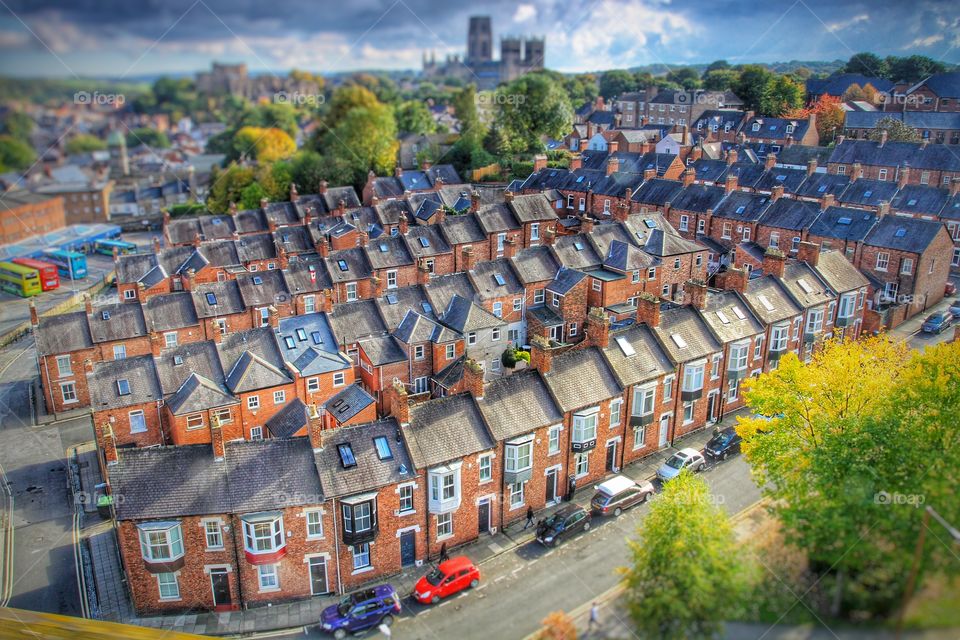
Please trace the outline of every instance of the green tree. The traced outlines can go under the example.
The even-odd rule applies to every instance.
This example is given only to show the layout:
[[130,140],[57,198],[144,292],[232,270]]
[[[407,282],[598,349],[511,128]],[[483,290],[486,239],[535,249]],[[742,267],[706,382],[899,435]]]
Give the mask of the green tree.
[[496,92],[497,120],[508,140],[515,141],[519,151],[540,151],[542,147],[541,137],[546,136],[557,139],[569,132],[573,122],[573,110],[566,93],[558,83],[554,82],[545,74],[533,73],[521,77],[501,88]]
[[706,482],[685,471],[668,484],[653,503],[636,539],[629,541],[633,564],[624,570],[630,616],[642,636],[654,638],[704,638],[718,635],[726,616],[739,600],[743,587],[739,574],[741,565],[734,549],[734,538],[729,519],[723,511],[712,504]]
[[739,79],[734,88],[734,93],[744,101],[745,108],[760,113],[764,113],[763,106],[769,98],[770,85],[774,75],[764,67],[757,65],[746,65],[741,69]]
[[296,184],[299,193],[318,193],[321,180],[325,179],[324,174],[325,167],[323,157],[318,153],[311,150],[302,150],[293,156],[290,162],[291,181]]
[[861,74],[870,77],[876,77],[887,78],[889,74],[889,69],[886,61],[874,54],[869,52],[863,52],[852,55],[842,70],[844,73]]
[[372,170],[381,176],[389,173],[395,165],[398,146],[396,120],[390,107],[377,101],[371,105],[352,108],[339,117],[335,125],[323,137],[323,148],[333,174],[329,179],[333,182],[339,181],[359,187],[365,183],[368,172]]
[[943,63],[922,55],[914,55],[906,57],[887,57],[885,61],[889,69],[889,79],[895,82],[916,83],[933,74],[944,73],[947,69]]
[[0,134],[8,135],[12,137],[28,143],[35,125],[33,119],[27,114],[14,110],[10,110],[3,118],[0,124]]
[[236,124],[235,128],[252,127],[267,129],[278,129],[286,133],[291,139],[295,139],[298,129],[296,109],[290,104],[284,103],[262,103],[244,111]]
[[103,150],[107,148],[106,142],[95,136],[87,134],[78,134],[70,139],[65,146],[66,153],[70,155]]
[[33,164],[36,159],[36,154],[33,148],[23,141],[8,135],[0,135],[0,171],[7,171],[11,170],[20,171],[26,170]]
[[296,144],[286,132],[277,128],[264,128],[249,126],[245,126],[238,131],[234,138],[234,157],[246,156],[262,163],[268,163],[289,157],[296,151]]
[[717,60],[709,64],[706,68],[704,72],[704,77],[711,72],[715,71],[726,70],[731,68],[730,64],[726,60],[720,59],[722,60]]
[[690,67],[671,68],[666,77],[668,81],[672,82],[685,89],[695,89],[700,87],[700,74],[694,69]]
[[599,92],[604,98],[609,99],[624,93],[637,90],[642,87],[638,84],[637,78],[627,70],[618,69],[605,72],[601,75],[599,83]]
[[228,211],[231,202],[237,203],[241,202],[241,192],[248,186],[253,183],[255,178],[253,169],[249,167],[242,167],[232,163],[225,169],[215,168],[211,175],[211,184],[209,194],[206,201],[207,207],[212,213],[224,213]]
[[760,113],[772,116],[778,116],[793,109],[801,108],[804,102],[805,88],[787,76],[783,75],[777,75],[770,79],[761,104]]
[[732,69],[715,69],[704,74],[703,81],[703,88],[710,90],[721,91],[734,90],[740,79],[740,73]]
[[240,198],[238,203],[238,207],[243,210],[255,209],[260,207],[261,200],[268,197],[267,190],[257,182],[253,182],[240,190]]
[[481,122],[477,108],[477,93],[475,85],[470,84],[455,94],[452,103],[457,117],[460,122],[461,128],[460,137],[456,144],[457,148],[467,155],[481,149],[483,140],[487,131],[485,124]]
[[876,141],[881,140],[883,131],[887,133],[887,139],[891,141],[898,141],[915,142],[920,140],[920,135],[917,130],[907,125],[900,120],[892,117],[885,117],[878,120],[874,129],[867,135],[868,139]]
[[422,101],[415,100],[411,100],[400,103],[395,110],[398,131],[406,133],[412,133],[422,135],[436,133],[436,124],[428,108]]
[[151,128],[137,128],[129,131],[126,136],[126,143],[128,148],[132,148],[143,145],[156,149],[163,149],[171,147],[169,139],[165,133]]

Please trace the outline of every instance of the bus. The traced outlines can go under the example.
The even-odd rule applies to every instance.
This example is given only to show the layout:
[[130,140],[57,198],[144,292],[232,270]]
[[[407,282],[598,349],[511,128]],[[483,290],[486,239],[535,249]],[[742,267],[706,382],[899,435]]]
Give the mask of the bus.
[[94,252],[106,255],[112,256],[115,248],[120,255],[124,255],[138,252],[136,244],[120,240],[97,240],[94,244]]
[[28,258],[15,258],[11,262],[37,270],[40,276],[42,291],[50,291],[58,288],[60,284],[59,276],[57,267],[50,263]]
[[50,249],[43,252],[43,260],[56,266],[61,276],[67,277],[73,280],[85,278],[87,274],[87,265],[86,256],[82,253],[73,251],[57,250]]
[[0,289],[22,297],[27,297],[38,295],[41,291],[40,275],[38,270],[11,262],[0,262]]

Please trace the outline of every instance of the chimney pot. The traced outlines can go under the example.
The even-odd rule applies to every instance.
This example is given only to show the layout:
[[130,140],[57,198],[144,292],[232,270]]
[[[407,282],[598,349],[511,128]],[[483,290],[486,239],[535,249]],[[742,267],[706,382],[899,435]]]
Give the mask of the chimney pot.
[[546,374],[552,369],[552,359],[553,355],[548,341],[544,336],[535,335],[531,340],[530,362],[532,367],[536,368],[541,374]]
[[797,260],[806,262],[811,267],[816,267],[818,264],[820,252],[820,245],[811,242],[803,241],[798,244]]
[[587,316],[587,339],[590,345],[597,347],[604,348],[609,344],[610,329],[611,325],[610,318],[602,308],[598,307],[592,307]]
[[785,270],[786,255],[778,249],[772,247],[767,249],[764,255],[762,265],[762,270],[765,275],[772,275],[778,278],[783,278]]

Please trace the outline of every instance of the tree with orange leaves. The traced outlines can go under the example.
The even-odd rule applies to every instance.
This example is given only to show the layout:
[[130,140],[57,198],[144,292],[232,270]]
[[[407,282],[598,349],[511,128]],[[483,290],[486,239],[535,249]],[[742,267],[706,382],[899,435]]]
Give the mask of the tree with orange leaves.
[[540,640],[577,640],[577,633],[576,626],[571,616],[562,611],[556,611],[549,614],[541,621],[542,627],[537,637]]
[[812,114],[816,114],[816,124],[821,144],[832,142],[835,137],[842,129],[845,117],[845,113],[842,106],[843,102],[840,98],[824,94],[812,106],[790,110],[784,113],[782,117],[788,119],[806,119]]

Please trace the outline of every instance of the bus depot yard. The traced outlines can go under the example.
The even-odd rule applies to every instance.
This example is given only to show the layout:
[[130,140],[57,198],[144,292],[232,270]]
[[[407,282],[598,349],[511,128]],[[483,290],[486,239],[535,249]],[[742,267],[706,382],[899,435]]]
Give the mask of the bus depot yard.
[[[98,225],[74,225],[63,230],[16,244],[0,247],[0,341],[5,342],[9,335],[19,335],[29,324],[29,299],[33,300],[40,315],[59,311],[80,302],[80,295],[86,292],[104,295],[114,294],[113,290],[107,287],[113,276],[113,244],[118,242],[118,249],[125,252],[150,251],[155,233],[132,233],[121,236],[119,226],[102,224]],[[56,267],[40,275],[40,263]],[[50,286],[52,272],[56,272],[57,286]]]

